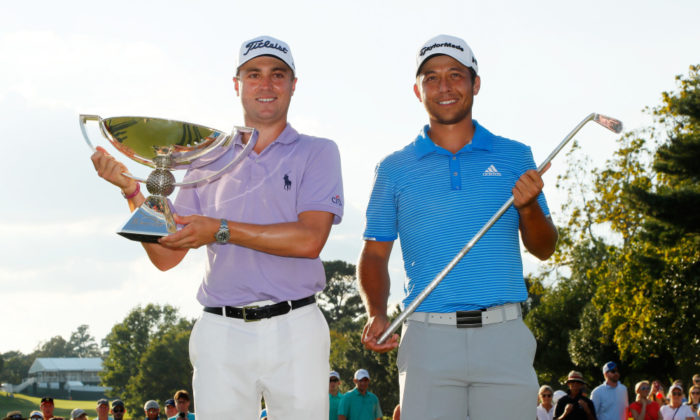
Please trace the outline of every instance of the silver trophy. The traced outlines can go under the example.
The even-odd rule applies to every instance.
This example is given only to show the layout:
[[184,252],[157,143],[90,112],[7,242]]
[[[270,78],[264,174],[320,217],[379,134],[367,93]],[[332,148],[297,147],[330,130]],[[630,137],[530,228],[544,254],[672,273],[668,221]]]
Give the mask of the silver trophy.
[[[127,173],[123,175],[145,184],[150,194],[139,208],[134,211],[123,227],[117,233],[129,239],[142,242],[157,242],[159,238],[175,232],[177,227],[173,219],[172,202],[167,198],[177,186],[193,185],[213,180],[246,157],[252,150],[257,140],[257,133],[254,129],[246,127],[234,127],[234,132],[230,135],[221,131],[203,126],[179,121],[147,117],[128,116],[105,118],[95,115],[84,115],[79,116],[82,133],[89,147],[94,151],[96,150],[86,131],[86,122],[96,121],[104,137],[118,150],[130,158],[154,169],[145,180]],[[197,160],[211,162],[221,157],[224,151],[233,146],[233,139],[236,132],[252,133],[249,140],[241,152],[219,170],[203,178],[184,182],[177,182],[170,170],[177,169],[186,169],[197,164]]]

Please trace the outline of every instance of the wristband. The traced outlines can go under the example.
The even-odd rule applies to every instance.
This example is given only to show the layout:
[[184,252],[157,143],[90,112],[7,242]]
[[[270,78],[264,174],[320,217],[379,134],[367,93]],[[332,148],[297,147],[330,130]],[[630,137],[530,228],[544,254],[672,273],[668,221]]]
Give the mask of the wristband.
[[123,191],[121,193],[124,198],[128,200],[133,198],[140,193],[140,186],[138,182],[137,182],[135,191],[127,196]]

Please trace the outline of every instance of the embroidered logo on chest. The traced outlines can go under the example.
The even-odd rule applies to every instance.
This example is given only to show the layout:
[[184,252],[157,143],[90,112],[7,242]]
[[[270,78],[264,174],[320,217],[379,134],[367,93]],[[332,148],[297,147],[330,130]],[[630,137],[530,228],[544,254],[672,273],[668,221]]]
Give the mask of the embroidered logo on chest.
[[292,183],[290,179],[289,178],[288,174],[285,174],[283,178],[284,182],[284,189],[286,190],[290,190],[292,185]]
[[492,163],[482,174],[484,176],[501,176],[501,174]]

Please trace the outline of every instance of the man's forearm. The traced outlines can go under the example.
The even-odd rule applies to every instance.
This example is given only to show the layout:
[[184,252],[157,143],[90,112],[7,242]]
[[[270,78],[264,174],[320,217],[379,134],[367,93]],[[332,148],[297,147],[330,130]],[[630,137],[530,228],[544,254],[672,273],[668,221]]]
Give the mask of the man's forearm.
[[358,264],[358,280],[360,292],[366,309],[369,316],[386,316],[388,299],[390,291],[390,278],[388,270],[388,259],[391,251],[392,243],[380,243],[368,241],[364,245]]
[[282,256],[306,258],[317,258],[326,242],[332,226],[334,214],[321,211],[310,211],[299,214],[299,221],[294,222],[265,225],[243,223],[232,221],[228,222],[231,235],[230,242],[235,244],[271,254]]
[[520,217],[520,230],[523,242],[527,250],[538,258],[544,260],[550,257],[554,251],[558,237],[558,233],[551,219],[545,215],[539,205],[535,202],[533,205],[518,210]]

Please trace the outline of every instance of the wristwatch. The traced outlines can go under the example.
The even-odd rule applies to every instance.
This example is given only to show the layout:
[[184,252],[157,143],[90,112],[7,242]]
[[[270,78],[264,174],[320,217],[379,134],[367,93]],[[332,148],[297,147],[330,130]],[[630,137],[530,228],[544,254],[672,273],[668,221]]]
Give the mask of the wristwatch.
[[227,244],[230,238],[230,233],[226,219],[221,219],[221,222],[220,227],[216,234],[215,235],[215,241],[221,244]]

